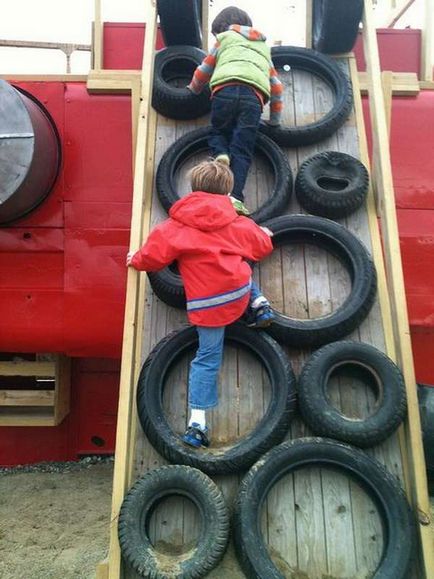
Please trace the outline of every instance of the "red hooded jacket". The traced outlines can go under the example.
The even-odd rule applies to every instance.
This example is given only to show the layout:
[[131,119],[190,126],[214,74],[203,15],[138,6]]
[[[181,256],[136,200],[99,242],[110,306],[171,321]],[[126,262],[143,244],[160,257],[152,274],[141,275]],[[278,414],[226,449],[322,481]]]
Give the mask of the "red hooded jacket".
[[249,218],[237,215],[228,196],[226,196],[197,191],[189,194],[175,203],[170,210],[169,218],[154,228],[143,247],[133,255],[131,264],[135,269],[147,271],[158,271],[177,259],[180,274],[183,280],[187,299],[187,312],[190,322],[195,325],[215,327],[228,325],[240,317],[246,309],[250,295],[251,275],[251,268],[245,260],[257,261],[271,253],[273,248],[270,237]]

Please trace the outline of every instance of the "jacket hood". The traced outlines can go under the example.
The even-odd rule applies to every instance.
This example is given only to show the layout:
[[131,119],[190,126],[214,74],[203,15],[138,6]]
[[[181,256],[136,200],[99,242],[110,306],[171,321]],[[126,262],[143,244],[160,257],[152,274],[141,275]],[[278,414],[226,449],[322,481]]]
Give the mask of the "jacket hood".
[[248,39],[254,41],[266,41],[266,36],[262,33],[252,27],[237,24],[229,26],[229,30],[235,31],[243,36]]
[[196,191],[187,195],[175,203],[171,208],[169,212],[169,216],[176,221],[188,226],[204,231],[211,231],[220,229],[233,221],[237,218],[237,214],[228,196],[224,195],[214,194],[200,191]]

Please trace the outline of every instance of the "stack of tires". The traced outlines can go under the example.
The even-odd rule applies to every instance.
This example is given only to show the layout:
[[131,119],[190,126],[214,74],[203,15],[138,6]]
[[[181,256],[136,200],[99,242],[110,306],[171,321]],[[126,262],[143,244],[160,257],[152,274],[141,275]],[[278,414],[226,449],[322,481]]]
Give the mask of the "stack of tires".
[[[284,577],[269,555],[260,528],[261,509],[271,488],[285,475],[310,466],[338,469],[361,485],[375,505],[383,521],[383,552],[374,576],[395,579],[404,578],[411,566],[415,547],[415,521],[399,482],[380,463],[361,450],[382,442],[396,430],[406,415],[406,396],[401,370],[384,354],[370,345],[344,339],[367,317],[376,296],[376,270],[366,247],[346,228],[333,220],[348,216],[364,204],[370,176],[358,159],[332,150],[313,155],[301,165],[294,183],[298,202],[309,214],[285,215],[293,187],[291,169],[281,147],[299,147],[321,141],[335,132],[352,112],[352,94],[348,78],[331,58],[313,50],[280,46],[271,52],[277,69],[287,66],[319,75],[332,88],[336,101],[331,111],[310,125],[277,128],[263,127],[255,146],[274,171],[274,186],[268,198],[251,217],[272,230],[274,247],[297,243],[315,244],[336,256],[350,274],[352,290],[344,303],[329,315],[315,319],[299,320],[276,311],[276,320],[266,332],[251,330],[237,322],[226,329],[225,342],[250,351],[263,365],[271,386],[271,400],[264,415],[249,434],[218,450],[195,451],[184,445],[171,427],[163,409],[163,393],[169,370],[179,358],[196,349],[198,338],[192,326],[170,333],[152,350],[140,373],[136,404],[142,429],[153,446],[171,465],[154,469],[138,480],[126,496],[119,515],[119,539],[124,558],[140,577],[165,578],[197,578],[205,576],[223,558],[229,537],[229,512],[221,492],[209,476],[248,471],[241,483],[236,497],[231,527],[237,556],[247,577],[269,579]],[[173,119],[190,119],[205,113],[196,96],[169,83],[192,71],[194,51],[199,51],[200,42],[196,27],[199,2],[158,1],[163,36],[170,46],[157,54],[153,107]],[[201,532],[195,548],[179,557],[166,558],[152,546],[148,531],[149,519],[159,500],[174,494],[189,498],[200,512]],[[357,33],[362,1],[314,0],[314,41],[318,49],[328,52],[350,50]],[[376,403],[368,418],[355,420],[344,415],[328,400],[328,383],[333,373],[343,368],[362,369],[374,383]],[[188,157],[207,149],[208,127],[184,135],[165,152],[158,167],[156,185],[160,202],[167,212],[177,199],[176,171]],[[174,266],[148,276],[155,294],[168,305],[185,309],[185,295],[181,278]],[[187,38],[195,39],[196,46],[186,46],[178,28],[167,27],[168,10],[177,11],[182,4],[190,15]],[[296,400],[303,419],[317,438],[303,438],[283,443],[296,409]],[[297,386],[285,346],[316,349],[304,365]],[[342,14],[347,14],[354,27],[345,45],[336,43],[335,20],[342,26]],[[338,4],[340,19],[334,12]],[[359,8],[347,10],[349,4]],[[182,10],[177,14],[181,22]]]

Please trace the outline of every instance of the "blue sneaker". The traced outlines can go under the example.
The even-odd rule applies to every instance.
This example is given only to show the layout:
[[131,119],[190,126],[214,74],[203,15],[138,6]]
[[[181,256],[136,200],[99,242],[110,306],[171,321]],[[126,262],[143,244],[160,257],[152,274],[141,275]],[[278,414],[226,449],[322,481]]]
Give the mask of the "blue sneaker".
[[269,304],[265,304],[255,309],[250,311],[247,317],[246,322],[246,326],[254,328],[263,328],[267,327],[271,325],[275,318],[274,312]]
[[193,422],[187,429],[182,437],[182,441],[186,444],[195,448],[205,447],[209,447],[210,441],[208,436],[209,430],[206,426],[203,430],[198,423]]

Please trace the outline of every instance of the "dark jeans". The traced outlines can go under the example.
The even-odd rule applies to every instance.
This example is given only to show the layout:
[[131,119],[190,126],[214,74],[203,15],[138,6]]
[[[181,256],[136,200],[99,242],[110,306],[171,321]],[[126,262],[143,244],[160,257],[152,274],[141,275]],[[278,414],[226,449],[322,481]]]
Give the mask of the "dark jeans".
[[253,89],[245,85],[233,85],[221,89],[212,97],[211,118],[212,131],[209,140],[209,146],[214,157],[223,153],[229,154],[231,160],[230,166],[234,176],[234,187],[231,195],[244,202],[243,190],[251,163],[262,110],[262,106]]

